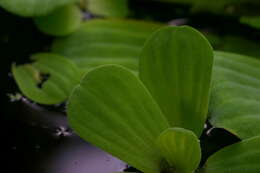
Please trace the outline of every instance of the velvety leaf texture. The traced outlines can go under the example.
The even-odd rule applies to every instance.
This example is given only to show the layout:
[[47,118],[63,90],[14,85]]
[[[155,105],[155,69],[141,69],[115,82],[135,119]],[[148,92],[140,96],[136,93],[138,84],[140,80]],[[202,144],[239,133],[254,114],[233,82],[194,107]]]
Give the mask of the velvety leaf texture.
[[211,156],[209,158],[204,167],[202,172],[207,173],[259,173],[260,167],[259,162],[260,164],[260,137],[254,137],[232,145],[224,148],[217,152]]
[[200,143],[197,137],[192,131],[181,128],[170,128],[165,131],[159,136],[158,141],[158,145],[162,154],[167,162],[168,166],[166,168],[165,172],[190,173],[191,173],[195,171],[199,165],[201,157],[201,154]]
[[35,18],[35,22],[38,28],[43,32],[50,35],[59,36],[63,36],[69,34],[73,32],[80,26],[82,18],[81,12],[79,8],[75,5],[67,5],[67,6],[60,8],[56,10],[50,14],[49,15]]
[[143,82],[159,105],[162,111],[170,123],[174,127],[182,127],[193,131],[199,137],[201,133],[207,116],[208,108],[209,92],[213,59],[213,51],[207,40],[197,31],[187,26],[180,27],[166,27],[154,33],[145,45],[141,54],[140,65],[140,77]]
[[71,62],[67,59],[57,55],[45,53],[39,53],[41,54],[36,54],[32,57],[35,62],[31,64],[19,65],[20,66],[13,65],[12,72],[17,83],[19,87],[23,94],[32,100],[39,103],[44,104],[55,104],[60,103],[66,100],[74,87],[80,82],[80,74],[79,70],[74,63]]
[[219,52],[215,52],[215,58],[213,80],[210,105],[210,121],[214,126],[226,129],[232,133],[243,139],[248,138],[255,136],[260,135],[260,109],[259,105],[260,101],[260,61],[256,59],[249,57],[241,55],[229,53]]
[[115,65],[106,65],[95,69],[86,75],[78,87],[77,86],[69,100],[68,108],[69,122],[73,129],[85,140],[101,148],[142,171],[148,173],[160,173],[161,156],[156,145],[156,140],[161,132],[169,128],[169,124],[147,90],[138,78],[131,72],[125,68]]
[[95,19],[90,21],[83,23],[79,30],[69,36],[65,38],[57,39],[54,43],[52,50],[56,53],[60,54],[69,58],[75,62],[82,70],[88,71],[91,69],[100,65],[111,64],[117,64],[122,65],[128,68],[137,72],[138,70],[138,58],[144,43],[147,38],[157,29],[162,26],[161,24],[138,21],[131,20],[101,19]]
[[77,0],[0,0],[0,6],[13,13],[18,15],[27,17],[42,16],[47,14],[58,8],[68,4],[69,4],[79,1]]

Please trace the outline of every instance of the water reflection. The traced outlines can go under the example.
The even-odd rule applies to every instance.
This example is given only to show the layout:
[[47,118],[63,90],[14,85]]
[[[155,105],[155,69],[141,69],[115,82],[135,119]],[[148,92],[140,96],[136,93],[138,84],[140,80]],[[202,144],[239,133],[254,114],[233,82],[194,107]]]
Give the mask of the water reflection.
[[101,150],[86,143],[80,139],[77,139],[77,137],[73,137],[67,143],[60,147],[49,157],[45,163],[48,169],[48,173],[110,173],[115,172],[122,171],[126,168],[126,164],[121,161]]
[[69,128],[66,117],[63,113],[51,111],[49,111],[38,105],[30,102],[25,99],[23,99],[16,103],[18,112],[19,112],[15,127],[14,132],[16,135],[15,139],[11,141],[10,149],[13,154],[8,154],[13,158],[17,159],[17,165],[19,165],[20,172],[35,173],[33,172],[42,173],[109,173],[122,171],[127,167],[126,164],[105,152],[89,144],[81,139]]

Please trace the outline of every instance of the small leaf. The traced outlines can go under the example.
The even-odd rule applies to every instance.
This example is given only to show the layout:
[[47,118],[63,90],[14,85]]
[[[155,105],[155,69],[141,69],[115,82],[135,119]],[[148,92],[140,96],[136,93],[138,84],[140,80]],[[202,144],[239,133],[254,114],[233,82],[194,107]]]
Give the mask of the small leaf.
[[7,10],[8,11],[21,16],[27,17],[42,16],[52,12],[56,9],[65,5],[67,5],[79,1],[77,0],[32,0],[0,0],[0,6]]
[[208,110],[209,90],[210,86],[213,57],[213,51],[207,40],[197,31],[190,27],[184,26],[182,27],[166,27],[153,34],[151,38],[147,41],[141,54],[140,65],[140,77],[143,82],[159,105],[162,111],[170,123],[174,127],[182,127],[193,131],[198,137],[201,134],[207,114]]
[[172,170],[169,172],[188,173],[192,173],[199,165],[201,157],[201,154],[200,143],[197,137],[192,131],[181,128],[170,128],[165,131],[159,136],[158,141],[158,145],[160,149],[160,150],[167,162],[169,167],[165,169],[170,170]]
[[70,125],[82,138],[108,152],[138,169],[147,173],[160,173],[161,156],[156,145],[156,140],[160,133],[169,127],[168,123],[149,93],[138,78],[127,69],[116,65],[107,65],[95,69],[86,74],[80,85],[76,88],[69,99],[68,110],[68,116]]
[[259,173],[260,167],[259,162],[260,164],[260,137],[254,137],[232,145],[224,148],[217,152],[211,156],[210,156],[205,165],[202,172],[207,173]]
[[19,87],[23,94],[32,100],[39,103],[44,104],[56,104],[65,101],[74,87],[74,86],[78,84],[80,80],[80,73],[78,69],[75,64],[71,62],[67,59],[57,55],[53,54],[44,53],[33,55],[35,62],[31,64],[19,65],[20,66],[13,65],[12,72],[17,83]]
[[116,0],[118,1],[112,0],[86,0],[87,5],[86,5],[88,10],[92,13],[96,15],[99,15],[109,17],[125,17],[127,16],[129,12],[128,7],[128,0]]
[[84,71],[88,71],[98,66],[108,64],[115,64],[122,65],[136,72],[138,71],[138,58],[144,43],[147,38],[157,29],[162,26],[161,24],[130,20],[106,19],[95,19],[83,23],[79,30],[67,37],[58,39],[54,43],[53,48],[53,52],[60,54],[72,60]]
[[77,6],[75,5],[68,5],[66,6],[58,9],[46,16],[35,18],[35,23],[39,29],[40,30],[45,33],[48,34],[56,36],[62,36],[67,35],[73,32],[80,26],[81,20],[82,19],[81,12]]
[[241,55],[229,53],[221,52],[215,52],[215,58],[213,74],[213,83],[211,91],[210,110],[210,121],[213,125],[217,127],[224,128],[242,139],[250,138],[251,137],[260,135],[260,109],[259,105],[260,101],[260,61],[256,59],[249,57]]

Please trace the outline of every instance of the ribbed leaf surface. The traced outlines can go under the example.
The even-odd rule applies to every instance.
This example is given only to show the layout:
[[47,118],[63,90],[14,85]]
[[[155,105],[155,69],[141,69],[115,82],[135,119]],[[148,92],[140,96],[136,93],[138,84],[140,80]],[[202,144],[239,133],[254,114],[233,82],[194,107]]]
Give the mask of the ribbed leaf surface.
[[140,64],[140,77],[143,82],[159,105],[170,123],[172,127],[182,127],[194,131],[196,135],[200,136],[205,122],[208,110],[209,88],[210,88],[212,64],[213,60],[213,52],[211,47],[207,40],[198,32],[190,27],[185,26],[183,27],[167,27],[156,32],[148,41],[145,45],[141,55]]
[[80,82],[80,74],[79,70],[74,63],[70,62],[67,58],[52,54],[42,53],[41,54],[37,54],[32,57],[35,62],[31,64],[19,65],[20,66],[13,65],[12,72],[17,83],[19,87],[23,94],[32,100],[39,103],[44,104],[56,104],[65,101],[71,92],[74,87]]
[[204,168],[202,172],[207,173],[259,173],[260,167],[260,147],[259,149],[260,143],[260,137],[254,137],[238,143],[227,147],[223,149],[222,149],[211,156],[210,157],[206,163]]
[[260,106],[260,61],[256,59],[249,57],[236,54],[227,53],[221,52],[215,52],[215,60],[213,78],[213,84],[211,92],[210,113],[210,121],[214,126],[224,128],[243,139],[248,138],[254,136],[260,135]]
[[191,173],[195,171],[199,165],[201,157],[201,154],[200,143],[197,137],[192,131],[181,128],[170,128],[165,131],[160,135],[158,139],[158,143],[160,150],[164,157],[167,162],[168,166],[165,171],[165,172],[169,172],[174,173],[174,172],[181,173]]
[[108,20],[96,19],[84,23],[79,30],[74,33],[66,38],[58,39],[54,42],[53,49],[54,52],[65,56],[69,58],[75,62],[78,66],[87,71],[97,66],[107,64],[117,64],[122,65],[138,72],[138,58],[141,50],[146,39],[150,36],[152,32],[159,28],[161,24],[150,23],[138,21],[126,20]]
[[69,4],[79,1],[80,0],[0,0],[0,6],[13,13],[22,16],[30,17],[37,16],[42,16],[47,14],[58,8],[63,6]]
[[68,108],[69,122],[73,129],[85,140],[101,148],[142,171],[148,173],[160,173],[161,156],[156,145],[156,140],[160,133],[169,127],[168,122],[162,114],[158,106],[154,101],[149,93],[137,77],[131,72],[125,68],[114,65],[108,65],[94,69],[87,74],[79,85],[74,91],[69,100]]

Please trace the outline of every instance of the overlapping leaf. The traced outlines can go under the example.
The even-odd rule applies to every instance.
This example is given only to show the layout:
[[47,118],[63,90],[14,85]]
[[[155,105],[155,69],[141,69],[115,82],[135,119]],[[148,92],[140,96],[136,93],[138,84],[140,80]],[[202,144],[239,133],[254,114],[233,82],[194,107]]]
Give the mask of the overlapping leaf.
[[80,68],[87,71],[91,69],[100,65],[109,64],[117,64],[122,65],[131,69],[131,70],[138,71],[138,57],[145,41],[151,34],[155,30],[162,26],[161,24],[144,22],[139,21],[125,20],[107,20],[97,19],[95,20],[88,21],[83,24],[80,29],[68,37],[56,40],[53,46],[53,51],[57,53],[67,57],[74,61]]
[[46,104],[56,104],[65,101],[71,92],[74,87],[79,83],[80,79],[80,74],[79,70],[74,63],[70,62],[67,58],[52,54],[42,53],[41,54],[37,54],[32,57],[35,62],[31,64],[19,65],[20,66],[13,65],[12,70],[15,79],[19,87],[23,94],[32,100],[39,103]]
[[228,130],[243,139],[248,138],[254,136],[260,135],[260,109],[259,105],[260,101],[260,64],[259,60],[249,57],[236,54],[227,53],[221,52],[215,52],[215,60],[213,77],[213,81],[210,106],[210,115],[211,113],[210,121],[214,126],[224,128]]
[[209,158],[201,172],[208,173],[259,173],[260,167],[259,162],[260,164],[260,137],[254,137],[232,145],[220,150],[214,154]]
[[29,17],[40,16],[46,15],[56,9],[65,5],[73,3],[79,1],[77,0],[0,0],[0,6],[4,8],[9,11],[18,15]]
[[156,145],[156,140],[160,133],[169,127],[169,124],[147,90],[136,76],[128,70],[122,67],[114,65],[105,65],[107,66],[97,68],[87,74],[80,84],[74,91],[69,101],[68,108],[69,122],[73,129],[85,140],[107,151],[133,166],[147,173],[160,173],[161,156]]
[[190,27],[185,26],[183,27],[167,27],[155,33],[146,43],[141,55],[140,64],[140,77],[143,82],[159,105],[170,123],[172,127],[182,127],[193,131],[199,136],[202,131],[206,118],[208,110],[209,91],[211,79],[211,74],[213,58],[213,51],[207,40],[198,32]]
[[[162,132],[170,127],[169,115],[165,116],[156,102],[146,87],[129,69],[116,65],[105,65],[88,72],[78,87],[76,87],[69,100],[68,108],[69,122],[73,129],[84,139],[116,156],[142,171],[148,173],[157,173],[174,168],[185,172],[192,171],[197,167],[200,156],[200,152],[199,143],[195,134],[187,130],[181,130],[167,131],[160,136],[158,148],[157,139]],[[208,43],[203,36],[189,27],[167,27],[155,33],[148,41],[144,49],[143,55],[151,55],[149,61],[145,56],[140,66],[141,70],[146,70],[142,79],[154,79],[152,78],[144,78],[148,71],[157,79],[155,72],[161,73],[161,66],[153,66],[152,61],[156,64],[164,64],[169,63],[169,66],[177,62],[179,67],[186,69],[176,74],[172,73],[174,77],[183,73],[185,80],[179,80],[179,78],[172,78],[169,82],[182,83],[189,92],[194,86],[198,86],[194,91],[200,91],[199,95],[188,93],[181,93],[188,108],[193,106],[189,96],[201,104],[198,108],[202,108],[197,115],[197,109],[188,111],[197,117],[192,120],[188,118],[178,121],[183,124],[187,124],[192,121],[191,127],[196,132],[200,133],[201,127],[204,123],[205,117],[203,113],[207,113],[207,104],[212,61],[212,50]],[[178,148],[170,150],[171,157],[165,153],[174,142]],[[182,96],[166,98],[170,102],[174,103]],[[185,52],[191,48],[195,49],[193,57]],[[153,71],[147,70],[145,62],[154,67]],[[170,115],[174,117],[179,115],[179,109],[175,112],[173,111]],[[197,71],[193,70],[196,64],[200,64],[200,69]],[[182,152],[188,159],[181,158],[177,159],[180,155]],[[175,141],[176,136],[186,142]],[[192,163],[190,167],[185,167],[187,161]],[[185,72],[188,68],[195,76],[190,76],[190,72]],[[165,165],[164,159],[169,161],[169,165]],[[185,61],[189,60],[193,62],[187,65]],[[197,45],[203,46],[203,50],[199,49]],[[158,55],[157,59],[153,59],[153,55]],[[161,82],[167,87],[167,82],[165,81]],[[155,49],[161,50],[157,53]],[[189,144],[189,148],[184,146]],[[173,90],[166,88],[167,91]],[[183,114],[185,117],[190,115]],[[195,81],[200,84],[194,84]],[[182,62],[180,58],[184,59]]]
[[56,10],[50,14],[49,15],[35,18],[35,22],[38,28],[44,33],[56,36],[63,36],[71,33],[77,29],[80,25],[82,18],[81,12],[79,8],[75,5],[68,5],[63,7]]

